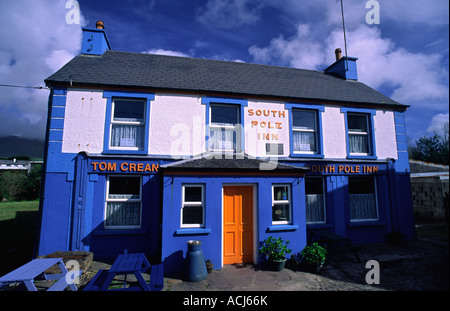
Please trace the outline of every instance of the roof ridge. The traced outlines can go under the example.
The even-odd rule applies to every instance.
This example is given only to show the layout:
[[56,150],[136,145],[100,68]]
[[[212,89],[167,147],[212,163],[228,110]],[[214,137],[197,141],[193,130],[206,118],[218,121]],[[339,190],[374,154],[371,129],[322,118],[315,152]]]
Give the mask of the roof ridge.
[[[118,51],[114,50],[109,50],[104,52],[101,56],[107,53],[120,53],[136,55],[144,55],[142,56],[149,55],[159,57],[183,59],[189,59],[201,61],[218,62],[227,64],[238,65],[246,65],[266,67],[275,68],[279,68],[284,70],[288,69],[289,70],[296,70],[310,72],[325,73],[325,70],[318,70],[301,68],[282,66],[256,63],[240,61],[224,60],[205,58],[201,58],[190,56],[184,56],[170,55],[158,54],[142,52]],[[341,80],[343,79],[337,78]],[[91,55],[86,55],[89,56]]]

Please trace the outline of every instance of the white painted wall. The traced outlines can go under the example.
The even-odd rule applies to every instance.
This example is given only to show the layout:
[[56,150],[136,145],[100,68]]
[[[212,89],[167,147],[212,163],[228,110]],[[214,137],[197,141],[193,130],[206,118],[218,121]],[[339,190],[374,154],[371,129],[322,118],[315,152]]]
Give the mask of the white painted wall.
[[171,155],[175,157],[186,155],[193,155],[201,153],[205,151],[205,142],[206,116],[205,105],[201,105],[201,98],[196,96],[156,94],[155,100],[151,102],[150,111],[149,153],[153,155]]
[[[199,154],[206,151],[205,139],[206,133],[206,106],[201,104],[201,97],[193,96],[166,94],[155,94],[155,100],[150,103],[149,138],[148,154],[153,155],[170,155],[175,158],[182,156]],[[106,99],[102,97],[104,91],[78,90],[69,89],[67,95],[62,148],[62,152],[69,153],[77,153],[83,151],[91,153],[102,153],[103,145],[106,109]],[[266,157],[266,143],[276,143],[283,144],[283,157],[288,157],[290,153],[289,128],[289,111],[284,109],[284,103],[271,101],[249,101],[242,118],[244,124],[245,146],[245,152],[253,156]],[[340,112],[340,107],[326,106],[322,115],[323,146],[325,159],[343,159],[347,158],[346,149],[345,115]],[[394,112],[379,110],[374,117],[375,138],[377,155],[378,159],[397,158],[396,140],[394,118]],[[276,134],[276,138],[270,134],[270,141],[263,137],[265,133]],[[273,128],[269,128],[269,123]]]
[[77,153],[82,151],[86,151],[90,153],[101,153],[103,150],[103,143],[105,122],[106,106],[106,100],[103,96],[103,91],[74,90],[69,89],[67,93],[62,148],[62,153]]
[[325,158],[338,159],[347,157],[346,144],[345,118],[343,113],[340,112],[340,107],[334,107],[326,106],[324,111],[322,114],[323,140],[324,156]]
[[[248,101],[248,106],[244,108],[244,115],[243,119],[245,131],[245,150],[249,155],[263,157],[267,157],[266,152],[266,143],[283,144],[283,154],[278,156],[289,156],[290,151],[289,150],[289,115],[287,110],[285,110],[284,103],[278,102]],[[267,141],[267,133],[269,136]]]
[[374,117],[375,138],[376,146],[376,151],[378,159],[382,159],[391,158],[397,159],[398,157],[397,151],[396,136],[394,118],[394,113],[391,111],[378,111]]

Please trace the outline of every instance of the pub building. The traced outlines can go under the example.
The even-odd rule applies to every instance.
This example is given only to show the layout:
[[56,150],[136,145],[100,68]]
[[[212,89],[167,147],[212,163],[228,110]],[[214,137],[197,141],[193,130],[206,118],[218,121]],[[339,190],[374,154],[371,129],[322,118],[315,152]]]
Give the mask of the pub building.
[[189,240],[200,240],[205,258],[212,260],[215,270],[232,263],[258,263],[258,243],[271,236],[288,240],[293,253],[300,252],[308,242],[314,230],[325,230],[350,238],[353,244],[383,242],[389,233],[398,232],[411,240],[415,236],[406,141],[405,112],[408,107],[385,96],[357,80],[356,58],[341,56],[339,48],[335,52],[337,61],[322,71],[297,69],[246,63],[113,51],[104,28],[83,28],[82,52],[44,81],[51,90],[48,105],[44,182],[40,211],[39,239],[36,256],[58,251],[91,251],[96,259],[113,259],[125,250],[129,252],[144,252],[153,264],[163,262],[165,271],[174,272],[182,270]]

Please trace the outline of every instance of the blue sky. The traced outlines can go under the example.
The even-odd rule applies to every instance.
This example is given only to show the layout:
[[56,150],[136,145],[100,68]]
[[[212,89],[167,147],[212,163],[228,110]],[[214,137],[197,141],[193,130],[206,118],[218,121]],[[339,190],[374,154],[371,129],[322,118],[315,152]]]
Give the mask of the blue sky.
[[[81,27],[94,27],[98,19],[104,23],[113,50],[143,53],[153,53],[274,65],[316,70],[323,70],[334,61],[334,48],[344,48],[340,2],[335,0],[112,0],[80,0],[80,24],[67,24],[66,17],[72,8],[69,0],[1,0],[0,5],[0,84],[31,86],[44,86],[43,80],[80,52],[81,43]],[[343,0],[348,48],[348,55],[360,58],[357,63],[359,80],[388,96],[410,107],[407,112],[407,135],[413,140],[441,127],[449,118],[449,5],[447,0],[378,0],[380,24],[367,24],[366,17],[373,7],[366,5],[370,0]],[[47,114],[48,90],[22,88],[0,87],[0,136],[13,135],[43,139]]]

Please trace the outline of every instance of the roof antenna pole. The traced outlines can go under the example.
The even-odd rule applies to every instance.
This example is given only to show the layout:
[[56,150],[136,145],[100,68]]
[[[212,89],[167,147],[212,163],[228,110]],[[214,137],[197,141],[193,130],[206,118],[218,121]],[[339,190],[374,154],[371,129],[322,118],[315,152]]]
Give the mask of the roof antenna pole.
[[340,0],[341,3],[341,8],[342,22],[343,26],[344,42],[345,49],[346,65],[346,71],[348,71],[348,66],[347,49],[346,35],[345,26],[344,15],[343,0]]

